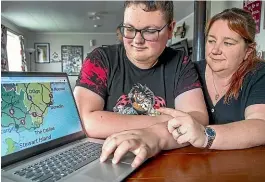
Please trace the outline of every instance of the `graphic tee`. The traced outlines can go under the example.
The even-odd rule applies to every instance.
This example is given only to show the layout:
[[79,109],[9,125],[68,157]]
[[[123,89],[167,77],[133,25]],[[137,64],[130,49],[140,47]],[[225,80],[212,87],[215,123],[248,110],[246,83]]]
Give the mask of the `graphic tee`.
[[86,88],[94,92],[103,98],[105,102],[104,110],[108,111],[117,112],[121,114],[142,115],[150,115],[152,116],[157,114],[156,109],[160,107],[167,107],[174,108],[174,101],[177,96],[189,90],[201,87],[196,70],[193,63],[190,60],[182,51],[178,51],[167,47],[165,49],[158,59],[158,61],[151,69],[141,69],[137,67],[128,59],[123,44],[97,48],[88,55],[84,62],[75,85]]

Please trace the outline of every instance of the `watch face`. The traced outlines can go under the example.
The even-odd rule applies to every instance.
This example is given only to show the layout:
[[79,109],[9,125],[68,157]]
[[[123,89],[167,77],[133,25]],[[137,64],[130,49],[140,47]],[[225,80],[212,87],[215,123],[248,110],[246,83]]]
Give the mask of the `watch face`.
[[209,127],[207,127],[206,130],[207,135],[211,136],[209,137],[214,137],[216,135],[215,130]]

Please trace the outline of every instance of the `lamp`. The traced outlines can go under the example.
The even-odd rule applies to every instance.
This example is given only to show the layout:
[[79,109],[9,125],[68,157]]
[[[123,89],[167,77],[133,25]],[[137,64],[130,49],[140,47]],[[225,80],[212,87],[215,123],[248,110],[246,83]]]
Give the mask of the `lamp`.
[[29,65],[29,69],[31,72],[31,57],[33,52],[34,54],[35,50],[34,48],[28,48],[27,47],[26,52],[28,52],[30,56],[29,57],[30,62]]

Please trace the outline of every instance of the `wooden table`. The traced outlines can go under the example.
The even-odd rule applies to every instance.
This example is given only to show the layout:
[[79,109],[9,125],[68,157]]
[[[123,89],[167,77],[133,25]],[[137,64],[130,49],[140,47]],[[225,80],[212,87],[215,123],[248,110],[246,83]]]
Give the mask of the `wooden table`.
[[192,182],[196,181],[209,182],[259,182],[265,182],[265,146],[248,149],[227,151],[199,149],[190,146],[183,148],[170,151],[166,151],[149,160],[138,169],[130,176],[128,177],[126,181],[131,182],[136,182],[147,181],[158,182],[162,181],[167,182]]

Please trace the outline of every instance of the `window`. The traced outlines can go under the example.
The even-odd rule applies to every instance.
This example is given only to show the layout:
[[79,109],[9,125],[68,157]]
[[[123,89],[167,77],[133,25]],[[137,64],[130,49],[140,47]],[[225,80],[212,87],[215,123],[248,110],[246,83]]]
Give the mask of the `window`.
[[7,53],[8,59],[9,71],[22,71],[22,67],[21,52],[21,48],[20,43],[19,36],[7,30]]

